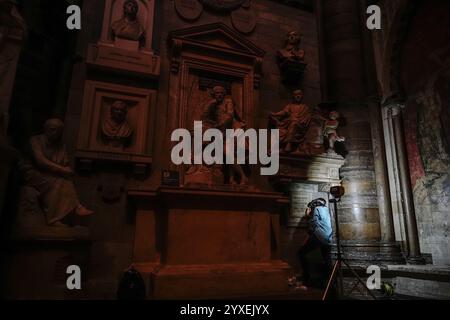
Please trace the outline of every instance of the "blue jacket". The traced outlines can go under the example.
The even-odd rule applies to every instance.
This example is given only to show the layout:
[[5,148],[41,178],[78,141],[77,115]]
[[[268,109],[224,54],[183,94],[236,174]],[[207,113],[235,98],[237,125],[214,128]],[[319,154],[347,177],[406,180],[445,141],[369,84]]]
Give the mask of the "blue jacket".
[[331,220],[329,210],[327,207],[316,207],[313,212],[311,217],[309,218],[308,223],[310,232],[314,234],[318,239],[318,240],[324,244],[331,244],[332,238],[332,231]]

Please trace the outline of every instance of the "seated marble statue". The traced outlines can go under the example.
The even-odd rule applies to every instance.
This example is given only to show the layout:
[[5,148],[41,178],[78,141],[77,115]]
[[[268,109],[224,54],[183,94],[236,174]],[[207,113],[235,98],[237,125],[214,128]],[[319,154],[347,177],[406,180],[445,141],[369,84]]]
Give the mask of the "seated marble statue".
[[62,141],[62,135],[64,126],[63,122],[57,119],[51,119],[46,122],[44,126],[44,134],[35,136],[30,139],[31,157],[22,168],[26,186],[31,187],[39,193],[39,197],[42,204],[42,208],[46,216],[47,225],[54,226],[64,227],[68,226],[62,221],[70,214],[74,213],[80,216],[88,216],[94,213],[80,204],[75,187],[71,179],[74,173],[69,166],[68,156],[64,145]]
[[280,146],[284,152],[289,153],[296,151],[299,145],[303,142],[312,118],[312,113],[310,109],[307,105],[301,103],[303,98],[303,90],[295,90],[293,93],[293,101],[282,110],[279,112],[271,113],[270,118],[275,125],[280,131]]
[[139,3],[135,0],[125,0],[123,7],[123,18],[112,23],[111,28],[112,33],[114,40],[116,37],[118,38],[135,41],[140,41],[144,38],[145,32],[144,28],[139,21],[137,14],[139,10]]
[[287,35],[285,48],[278,51],[277,55],[280,62],[282,63],[286,61],[296,61],[303,62],[305,58],[305,51],[300,48],[301,38],[300,34],[296,31],[290,31]]
[[101,127],[102,131],[102,135],[105,142],[109,145],[113,147],[124,147],[129,141],[133,134],[133,129],[127,120],[128,109],[128,105],[123,101],[117,99],[110,107],[110,112],[106,114]]

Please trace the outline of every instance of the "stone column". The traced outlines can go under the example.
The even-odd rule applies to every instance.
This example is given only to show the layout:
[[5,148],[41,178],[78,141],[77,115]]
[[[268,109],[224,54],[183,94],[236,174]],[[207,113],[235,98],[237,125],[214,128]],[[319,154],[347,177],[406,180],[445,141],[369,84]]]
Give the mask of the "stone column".
[[322,0],[320,5],[321,11],[322,41],[326,70],[326,78],[327,83],[324,99],[335,103],[334,108],[338,110],[345,119],[345,123],[341,129],[341,135],[346,137],[345,145],[347,150],[346,161],[340,172],[343,186],[347,190],[339,206],[339,212],[340,234],[346,258],[357,261],[371,260],[379,251],[380,229],[377,198],[370,129],[370,121],[366,102],[367,90],[364,84],[365,69],[363,57],[359,1],[353,0],[342,0],[328,1]]
[[[374,151],[378,153],[380,149],[379,127],[375,127],[372,133],[373,120],[370,115],[370,111],[373,107],[367,103],[367,98],[373,91],[372,85],[368,77],[367,65],[374,62],[366,54],[364,31],[365,25],[363,17],[365,11],[363,3],[358,0],[320,0],[318,6],[321,30],[320,34],[324,61],[322,65],[326,70],[322,79],[326,82],[323,99],[334,104],[345,120],[341,129],[341,135],[346,137],[345,145],[347,150],[346,161],[340,172],[346,192],[339,207],[339,218],[341,238],[345,257],[356,264],[383,260],[383,242],[393,239],[392,230],[392,221],[385,218],[389,216],[389,209],[386,205],[386,198],[378,199],[378,190],[384,198],[387,193],[385,189],[377,190],[377,179],[382,181],[381,186],[385,185],[386,178],[383,174],[384,163],[382,158],[377,155],[374,158]],[[381,226],[380,221],[379,205],[381,205]],[[388,257],[387,263],[392,262],[392,258]]]
[[375,179],[377,187],[378,207],[380,222],[381,237],[380,242],[380,255],[383,256],[383,260],[401,263],[405,263],[399,246],[396,242],[391,197],[389,185],[389,180],[386,156],[384,134],[382,126],[381,106],[377,98],[369,100],[369,107],[371,123],[371,129],[373,153],[374,159]]
[[408,161],[404,133],[402,112],[400,103],[394,103],[388,107],[390,107],[393,121],[395,145],[399,172],[399,178],[402,197],[402,202],[403,210],[405,214],[407,237],[409,252],[407,259],[408,263],[415,264],[424,264],[425,262],[421,255],[420,248],[417,225],[414,206]]

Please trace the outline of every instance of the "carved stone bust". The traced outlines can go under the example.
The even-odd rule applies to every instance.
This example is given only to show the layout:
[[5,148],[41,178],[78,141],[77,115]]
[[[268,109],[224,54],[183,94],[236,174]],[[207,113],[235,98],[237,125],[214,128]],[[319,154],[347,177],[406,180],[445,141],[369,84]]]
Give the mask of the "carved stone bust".
[[133,134],[133,130],[132,126],[128,123],[127,118],[128,110],[128,106],[123,100],[117,100],[110,106],[110,110],[109,114],[106,114],[103,120],[101,130],[102,128],[102,132],[103,140],[109,145],[115,147],[123,147],[127,145],[129,141]]
[[278,51],[278,57],[281,62],[288,60],[295,61],[304,61],[305,57],[305,50],[300,49],[301,39],[301,35],[296,31],[290,31],[286,36],[286,43],[284,48]]
[[111,28],[112,35],[115,40],[117,38],[135,41],[141,41],[144,37],[145,33],[145,29],[140,22],[138,18],[139,6],[138,2],[135,0],[125,0],[123,7],[123,17],[120,19],[112,23]]

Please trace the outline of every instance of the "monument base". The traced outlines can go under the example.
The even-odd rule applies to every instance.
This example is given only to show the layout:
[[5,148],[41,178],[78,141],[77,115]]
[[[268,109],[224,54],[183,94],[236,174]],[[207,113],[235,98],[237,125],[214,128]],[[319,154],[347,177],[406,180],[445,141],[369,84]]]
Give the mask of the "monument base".
[[279,218],[280,206],[284,205],[286,199],[278,194],[247,190],[226,190],[179,188],[162,188],[154,192],[130,191],[129,195],[136,203],[138,228],[136,229],[135,242],[134,266],[146,276],[150,287],[149,297],[159,299],[185,299],[243,297],[286,294],[288,290],[287,278],[294,273],[291,267],[280,259]]
[[[341,245],[344,259],[352,266],[376,264],[390,265],[401,264],[405,264],[405,259],[398,244],[394,242],[390,242],[370,241],[342,240]],[[332,251],[332,255],[336,258],[337,252],[337,247],[334,243]]]
[[161,267],[159,270],[153,266],[136,265],[137,270],[141,272],[145,278],[149,279],[149,283],[152,299],[211,299],[257,297],[283,295],[289,294],[289,288],[286,279],[293,275],[293,270],[287,263],[280,261],[273,261],[262,263],[247,263],[212,265],[169,265]]
[[147,78],[155,78],[159,76],[160,72],[160,58],[154,55],[150,52],[128,50],[118,47],[113,44],[103,43],[90,45],[88,52],[88,57],[87,61],[89,66],[95,68],[115,72],[126,73]]

